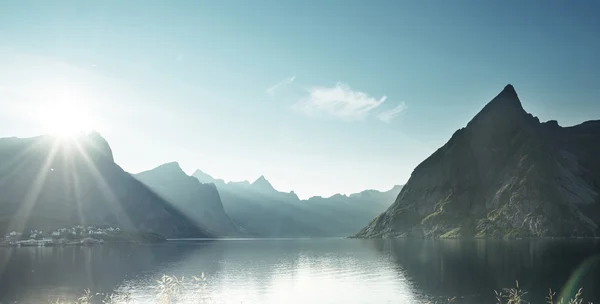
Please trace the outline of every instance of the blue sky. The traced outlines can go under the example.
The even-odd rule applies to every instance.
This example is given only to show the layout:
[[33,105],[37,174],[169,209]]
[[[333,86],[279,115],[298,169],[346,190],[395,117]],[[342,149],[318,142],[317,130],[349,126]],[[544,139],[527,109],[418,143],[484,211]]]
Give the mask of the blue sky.
[[279,191],[296,191],[302,197],[356,192],[369,188],[384,190],[407,181],[414,167],[444,143],[508,83],[514,84],[526,110],[543,120],[556,119],[562,126],[600,118],[600,21],[598,1],[172,1],[3,1],[0,7],[0,136],[34,136],[66,128],[97,129],[110,141],[117,162],[129,172],[138,172],[169,161],[178,161],[189,174],[197,168],[224,180],[253,180],[264,174]]

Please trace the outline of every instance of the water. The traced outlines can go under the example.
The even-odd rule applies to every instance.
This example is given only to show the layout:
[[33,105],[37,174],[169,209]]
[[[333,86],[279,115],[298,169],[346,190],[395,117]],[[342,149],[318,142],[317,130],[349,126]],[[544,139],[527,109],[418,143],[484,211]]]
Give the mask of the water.
[[[47,303],[58,298],[75,299],[88,287],[94,292],[124,291],[130,293],[134,303],[148,303],[157,302],[155,286],[163,273],[185,277],[189,283],[192,275],[206,274],[206,281],[201,294],[193,298],[205,297],[212,303],[447,303],[449,298],[456,297],[455,303],[494,303],[494,289],[513,286],[518,278],[521,287],[527,290],[530,303],[543,303],[549,287],[558,290],[564,287],[583,287],[586,300],[600,302],[600,242],[587,240],[575,241],[441,241],[320,239],[280,240],[183,241],[160,245],[133,245],[86,247],[46,247],[0,248],[0,302],[5,303]],[[191,291],[187,291],[188,299],[192,298]]]

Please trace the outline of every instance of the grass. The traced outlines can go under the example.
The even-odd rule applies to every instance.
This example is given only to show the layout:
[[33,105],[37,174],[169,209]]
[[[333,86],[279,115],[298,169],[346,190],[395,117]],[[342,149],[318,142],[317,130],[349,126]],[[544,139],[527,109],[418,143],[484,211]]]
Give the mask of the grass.
[[[206,277],[204,273],[199,276],[192,276],[191,279],[179,278],[175,276],[163,275],[160,279],[155,281],[153,288],[155,290],[156,302],[152,303],[167,304],[173,304],[185,301],[185,303],[209,303],[205,293],[206,289]],[[50,302],[50,304],[94,304],[98,303],[107,304],[127,304],[132,302],[131,294],[126,292],[117,292],[109,294],[99,293],[93,294],[90,289],[85,289],[83,295],[74,301],[67,301],[59,299]]]
[[83,294],[75,301],[65,301],[58,299],[54,301],[50,301],[50,304],[90,304],[94,303],[111,304],[124,304],[131,303],[131,295],[128,293],[119,293],[117,292],[109,294],[98,293],[94,294],[88,289],[86,289]]
[[[156,303],[163,304],[173,304],[182,302],[189,303],[210,303],[210,301],[206,296],[205,289],[206,277],[204,273],[199,277],[193,276],[190,281],[183,277],[179,278],[175,276],[163,275],[156,283],[154,287],[156,298]],[[94,294],[88,289],[84,291],[83,295],[73,302],[63,301],[59,299],[50,302],[50,304],[93,304],[97,303],[108,304],[126,304],[131,303],[131,294],[125,293],[102,294],[100,293]],[[496,300],[496,304],[530,304],[524,299],[527,292],[521,289],[517,280],[515,288],[505,288],[500,291],[494,291]],[[548,296],[544,299],[546,304],[594,304],[591,302],[584,302],[582,289],[578,290],[574,297],[568,300],[562,298],[558,299],[555,293],[550,288]],[[448,303],[457,303],[456,297],[446,299]],[[426,302],[422,304],[429,304],[432,302]]]
[[[530,302],[525,301],[524,297],[527,293],[520,288],[517,280],[516,282],[516,287],[512,288],[506,288],[501,291],[493,291],[495,292],[497,304],[526,304]],[[591,302],[584,302],[583,295],[583,290],[580,288],[573,298],[567,300],[563,299],[565,298],[555,299],[556,293],[549,289],[549,293],[545,300],[547,304],[594,304]]]

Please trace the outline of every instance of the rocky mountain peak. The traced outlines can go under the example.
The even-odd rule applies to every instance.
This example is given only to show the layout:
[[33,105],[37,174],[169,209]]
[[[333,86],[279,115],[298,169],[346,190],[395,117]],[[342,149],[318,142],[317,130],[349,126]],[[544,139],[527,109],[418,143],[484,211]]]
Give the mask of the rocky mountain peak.
[[507,97],[508,98],[514,98],[518,99],[518,96],[516,91],[513,85],[509,84],[507,84],[504,88],[499,95],[503,95]]
[[74,139],[85,151],[88,157],[95,159],[101,158],[105,158],[114,163],[113,153],[107,140],[103,137],[97,131],[93,131],[86,135],[82,134],[74,138]]
[[259,178],[252,183],[252,186],[255,187],[260,190],[275,191],[274,187],[271,184],[262,174]]
[[174,161],[173,162],[169,162],[161,165],[152,170],[152,171],[167,175],[187,175],[183,170],[178,162]]
[[202,183],[196,178],[188,175],[183,171],[178,162],[169,162],[154,169],[136,174],[136,178],[169,202],[173,206],[184,213],[199,226],[215,235],[237,235],[237,225],[233,223],[224,210],[218,190],[214,183]]
[[494,107],[498,107],[502,106],[504,107],[508,106],[523,110],[521,102],[515,89],[511,84],[507,84],[503,89],[497,96],[488,103],[488,105],[493,105]]
[[523,122],[528,117],[532,117],[523,108],[520,100],[513,86],[509,84],[494,98],[468,123],[467,128],[487,126],[494,128],[495,127],[504,127],[509,126]]
[[199,169],[198,169],[191,175],[196,178],[202,183],[211,183],[215,182],[215,179],[210,175],[204,172]]
[[300,200],[297,194],[292,190],[292,192],[291,190],[288,194],[290,198],[291,197],[294,200]]

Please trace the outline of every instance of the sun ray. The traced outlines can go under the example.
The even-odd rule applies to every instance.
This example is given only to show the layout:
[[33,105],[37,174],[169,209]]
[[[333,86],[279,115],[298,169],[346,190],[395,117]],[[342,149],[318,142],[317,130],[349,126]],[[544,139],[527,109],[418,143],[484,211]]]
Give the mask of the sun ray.
[[27,222],[29,219],[30,213],[37,201],[45,183],[46,179],[59,147],[58,142],[53,142],[51,149],[42,166],[31,185],[27,193],[13,219],[9,225],[9,229],[17,231],[23,231]]
[[18,153],[18,154],[8,161],[3,160],[3,164],[0,165],[0,171],[4,171],[4,170],[9,168],[18,163],[18,164],[7,173],[4,176],[0,177],[0,184],[4,183],[8,179],[9,179],[16,173],[20,172],[22,168],[30,163],[25,159],[31,152],[47,143],[45,137],[40,141],[36,141],[28,147]]
[[70,177],[73,184],[72,187],[75,199],[75,203],[77,207],[77,212],[79,219],[82,224],[85,223],[85,218],[83,214],[82,204],[82,200],[83,198],[81,194],[81,192],[79,180],[79,176],[76,170],[73,170]]
[[83,198],[81,192],[79,180],[79,176],[76,164],[73,160],[74,158],[72,152],[72,145],[66,147],[67,149],[63,155],[65,164],[67,169],[63,173],[63,177],[66,182],[67,188],[69,195],[73,195],[75,203],[77,210],[77,215],[81,224],[84,225],[86,222],[83,212],[82,207],[82,202]]
[[94,179],[100,188],[100,192],[108,202],[109,211],[113,213],[117,218],[123,220],[128,227],[129,228],[134,227],[131,221],[120,204],[116,196],[102,176],[92,160],[90,158],[80,144],[74,141],[74,145],[81,154],[84,159],[86,164],[90,170]]

